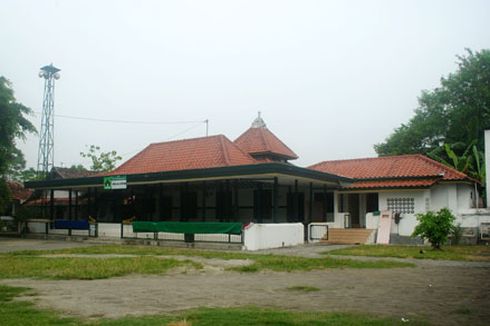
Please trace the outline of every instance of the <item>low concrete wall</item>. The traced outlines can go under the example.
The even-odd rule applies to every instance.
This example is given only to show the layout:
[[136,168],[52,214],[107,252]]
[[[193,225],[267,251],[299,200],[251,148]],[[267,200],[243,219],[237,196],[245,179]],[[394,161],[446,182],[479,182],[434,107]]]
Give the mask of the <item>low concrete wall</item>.
[[273,224],[249,224],[244,230],[244,249],[252,251],[264,249],[277,248],[296,245],[304,243],[304,225],[301,223],[275,223]]

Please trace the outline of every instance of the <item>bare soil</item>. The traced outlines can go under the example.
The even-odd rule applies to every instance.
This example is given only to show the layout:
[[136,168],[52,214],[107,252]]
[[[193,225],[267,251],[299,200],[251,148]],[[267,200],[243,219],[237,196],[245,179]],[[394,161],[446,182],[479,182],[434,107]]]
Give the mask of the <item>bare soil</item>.
[[[24,300],[34,300],[41,307],[55,309],[65,314],[86,317],[103,317],[116,318],[128,315],[156,314],[200,307],[227,307],[249,305],[313,311],[343,311],[366,312],[377,315],[409,318],[420,317],[440,325],[483,324],[490,319],[490,268],[449,267],[422,267],[378,270],[356,269],[335,269],[318,271],[282,273],[275,272],[241,273],[224,271],[225,265],[215,259],[201,271],[180,270],[163,276],[135,276],[89,281],[71,280],[67,281],[27,280],[5,280],[0,283],[16,286],[25,286],[35,289],[39,295],[35,297],[25,297]],[[321,290],[316,292],[300,293],[288,291],[290,286],[314,286]],[[238,261],[225,263],[229,265],[246,263]]]

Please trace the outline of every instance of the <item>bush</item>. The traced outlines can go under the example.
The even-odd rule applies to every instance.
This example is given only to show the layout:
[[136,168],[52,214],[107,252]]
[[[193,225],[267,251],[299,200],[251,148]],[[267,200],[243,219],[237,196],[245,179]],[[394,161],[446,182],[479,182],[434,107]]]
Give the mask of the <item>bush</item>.
[[451,232],[452,241],[451,239],[451,245],[459,245],[461,241],[463,234],[463,229],[461,226],[461,224],[457,224],[459,225],[454,226],[452,231]]
[[419,222],[411,236],[419,236],[429,241],[434,249],[440,249],[442,245],[446,243],[449,235],[450,235],[454,228],[453,223],[455,218],[449,209],[443,208],[436,213],[431,211],[421,214],[417,214],[417,219]]

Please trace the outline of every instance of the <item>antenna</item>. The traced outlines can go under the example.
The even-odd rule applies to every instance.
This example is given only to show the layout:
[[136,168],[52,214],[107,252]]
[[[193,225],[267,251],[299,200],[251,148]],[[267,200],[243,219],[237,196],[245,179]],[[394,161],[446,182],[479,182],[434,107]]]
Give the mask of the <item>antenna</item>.
[[46,176],[54,165],[54,93],[55,81],[60,78],[59,69],[50,64],[41,68],[38,76],[45,79],[44,88],[43,105],[41,121],[40,138],[39,145],[37,173]]

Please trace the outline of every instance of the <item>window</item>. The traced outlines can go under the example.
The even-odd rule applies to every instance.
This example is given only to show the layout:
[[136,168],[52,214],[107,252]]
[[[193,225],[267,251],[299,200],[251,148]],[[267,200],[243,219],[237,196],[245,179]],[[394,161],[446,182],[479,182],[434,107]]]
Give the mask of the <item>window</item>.
[[344,212],[344,194],[339,194],[338,197],[338,212]]
[[230,191],[218,191],[216,194],[216,218],[220,221],[229,221],[233,219],[233,211],[232,192]]
[[261,224],[264,220],[268,220],[272,219],[272,190],[254,190],[254,219]]
[[413,214],[415,210],[415,207],[414,198],[388,198],[387,201],[387,208],[393,212],[400,213],[409,214]]
[[366,195],[366,212],[372,212],[379,211],[379,204],[378,193],[369,193],[367,194]]

